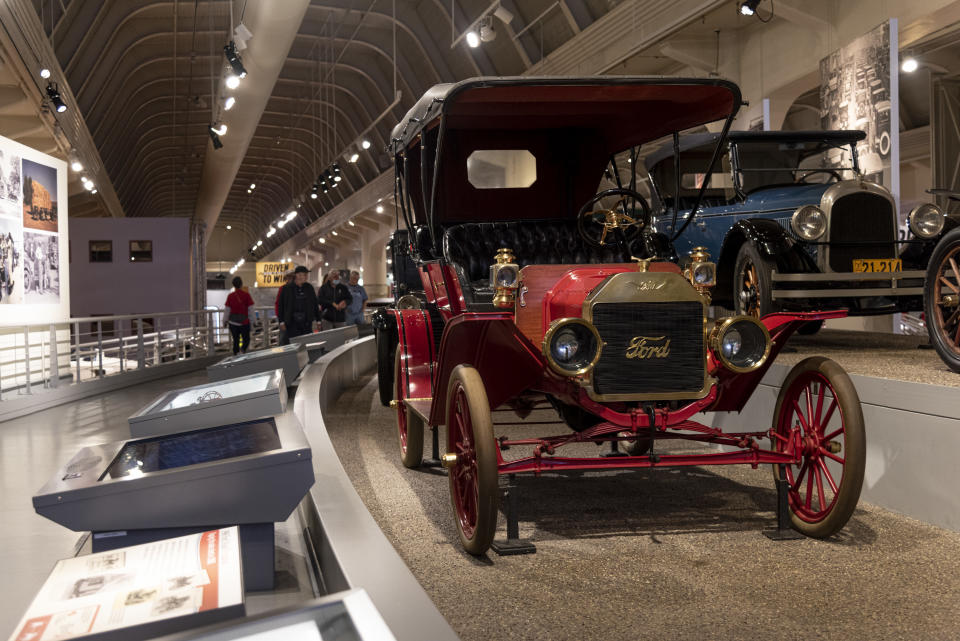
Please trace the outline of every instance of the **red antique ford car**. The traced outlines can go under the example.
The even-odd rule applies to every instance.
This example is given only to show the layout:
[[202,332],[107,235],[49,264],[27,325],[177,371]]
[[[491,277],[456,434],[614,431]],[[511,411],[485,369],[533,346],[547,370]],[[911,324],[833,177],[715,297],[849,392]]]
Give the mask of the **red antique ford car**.
[[[402,461],[409,468],[422,464],[424,428],[446,426],[446,467],[461,544],[471,554],[484,554],[494,539],[500,494],[498,475],[544,471],[771,463],[794,530],[813,537],[828,537],[844,527],[859,500],[865,461],[864,423],[857,393],[845,371],[827,358],[808,358],[793,368],[783,383],[772,422],[729,433],[694,420],[699,412],[739,412],[790,335],[805,322],[843,316],[844,311],[708,318],[715,267],[702,247],[677,257],[673,242],[684,226],[671,238],[651,228],[646,185],[634,170],[649,145],[719,120],[723,124],[711,168],[742,100],[738,87],[723,80],[654,78],[523,78],[477,78],[432,88],[394,129],[390,148],[395,161],[397,201],[409,233],[409,250],[423,285],[411,289],[382,317],[378,332],[381,379],[392,379]],[[522,417],[538,402],[549,402],[572,431],[560,435],[515,439],[495,433],[490,411],[510,407]],[[622,456],[564,457],[561,447],[582,442],[620,446]],[[714,445],[697,453],[660,453],[666,439],[681,439]]]

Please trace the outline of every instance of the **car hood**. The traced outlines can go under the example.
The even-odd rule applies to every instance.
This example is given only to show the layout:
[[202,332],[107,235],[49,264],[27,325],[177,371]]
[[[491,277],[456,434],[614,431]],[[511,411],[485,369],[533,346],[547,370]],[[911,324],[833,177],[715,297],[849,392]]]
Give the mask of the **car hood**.
[[794,207],[806,204],[819,204],[823,195],[829,187],[836,183],[829,184],[795,185],[773,186],[757,190],[749,194],[743,204],[751,208],[766,209],[784,207]]

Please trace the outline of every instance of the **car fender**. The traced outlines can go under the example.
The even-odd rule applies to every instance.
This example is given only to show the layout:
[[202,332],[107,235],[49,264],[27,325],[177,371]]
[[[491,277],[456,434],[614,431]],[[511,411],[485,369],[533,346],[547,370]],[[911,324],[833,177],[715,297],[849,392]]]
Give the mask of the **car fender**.
[[491,410],[535,385],[544,375],[545,363],[539,350],[520,332],[511,313],[474,313],[469,312],[457,316],[446,323],[440,345],[434,380],[434,399],[430,414],[430,425],[446,424],[446,397],[448,384],[453,370],[457,365],[466,364],[476,369],[484,383],[485,390]]
[[429,398],[433,396],[432,385],[432,376],[433,364],[436,359],[432,325],[429,313],[425,310],[400,310],[392,309],[387,312],[394,318],[401,358],[399,387],[402,398]]
[[779,273],[812,273],[818,271],[812,259],[776,220],[763,218],[738,220],[730,229],[725,236],[720,254],[717,258],[717,300],[723,300],[722,293],[732,291],[733,273],[737,256],[743,243],[752,242],[762,256],[773,261]]

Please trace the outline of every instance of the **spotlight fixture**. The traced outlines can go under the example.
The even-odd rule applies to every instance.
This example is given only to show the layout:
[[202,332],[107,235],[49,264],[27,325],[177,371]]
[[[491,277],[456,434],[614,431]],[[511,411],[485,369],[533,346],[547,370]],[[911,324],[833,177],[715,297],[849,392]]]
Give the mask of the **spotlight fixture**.
[[94,188],[94,189],[91,190],[91,194],[95,194],[98,193],[98,190]]
[[289,221],[296,217],[299,213],[295,210],[291,210],[286,216],[286,220]]
[[242,60],[237,50],[235,42],[232,39],[228,44],[224,46],[224,52],[227,60],[236,75],[241,79],[246,77],[247,72],[242,63]]
[[333,180],[334,180],[334,185],[336,188],[337,184],[337,183],[341,182],[342,178],[340,175],[336,175]]
[[256,184],[255,183],[251,183],[249,187],[252,190],[256,188]]
[[236,99],[232,96],[228,96],[224,103],[224,110],[229,111],[235,105]]
[[357,162],[359,158],[359,154],[355,152],[354,153],[353,152],[347,160],[351,163],[355,163]]
[[493,16],[488,15],[481,19],[479,27],[479,35],[481,42],[487,43],[495,40],[497,34],[493,25]]
[[252,194],[252,189],[249,189],[248,187],[247,192],[248,194]]
[[755,14],[757,6],[758,6],[761,0],[745,0],[740,4],[739,11],[740,14],[746,16],[751,16]]
[[67,111],[67,106],[62,99],[57,87],[54,83],[48,83],[46,90],[48,98],[58,114]]
[[382,205],[378,204],[376,208],[376,212],[379,213],[383,213],[384,209],[384,208]]
[[258,245],[256,244],[254,244],[251,249],[251,253],[252,252],[256,250]]
[[212,142],[213,148],[216,150],[222,148],[223,146],[219,136],[214,129],[212,124],[208,129],[209,134]]
[[477,48],[480,43],[480,38],[476,31],[470,30],[466,35],[466,41],[469,47],[473,48]]
[[273,236],[276,232],[277,230],[272,224],[266,233],[266,237],[269,238]]
[[363,139],[361,143],[361,147],[364,151],[365,150],[369,149],[371,147],[371,143],[368,139]]
[[333,236],[338,236],[338,235],[337,231],[334,230],[331,232]]
[[318,239],[321,244],[325,244],[326,243],[326,239],[321,237],[321,238]]
[[240,258],[237,263],[238,268],[239,267],[241,266],[245,263],[245,259],[244,258]]
[[908,73],[911,73],[917,70],[919,66],[917,59],[912,56],[906,56],[901,65],[901,70]]
[[341,171],[338,163],[333,163],[332,167],[333,171],[335,174],[339,174]]
[[46,79],[50,78],[51,74],[50,70],[47,68],[43,68],[40,70],[40,74],[41,78]]
[[94,189],[94,183],[91,181],[84,183],[84,186],[86,190],[91,191]]
[[226,135],[227,131],[227,125],[223,123],[215,123],[210,125],[210,131],[220,136]]
[[261,239],[257,242],[256,246],[258,247],[262,246],[263,242],[263,240]]
[[78,160],[74,160],[71,164],[71,169],[76,172],[82,171],[83,170],[83,166]]
[[225,81],[225,85],[230,89],[235,89],[239,87],[240,82],[240,78],[236,75],[231,73],[226,77]]
[[317,199],[318,197],[317,192],[315,191],[310,193],[312,194],[310,195],[311,199]]
[[283,227],[286,223],[287,222],[285,218],[281,218],[281,219],[277,221],[276,226],[278,228],[283,228]]
[[230,225],[226,225],[226,229],[229,230],[233,229],[232,228],[232,226]]

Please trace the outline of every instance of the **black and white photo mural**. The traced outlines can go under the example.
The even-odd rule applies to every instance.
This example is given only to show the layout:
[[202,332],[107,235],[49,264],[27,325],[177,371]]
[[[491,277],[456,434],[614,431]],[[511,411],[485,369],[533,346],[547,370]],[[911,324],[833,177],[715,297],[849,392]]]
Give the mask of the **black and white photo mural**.
[[[892,19],[883,23],[822,59],[820,63],[820,105],[821,125],[822,129],[848,129],[865,131],[867,137],[857,145],[857,151],[861,169],[867,179],[887,186],[899,203],[899,130],[891,125],[899,122],[898,107],[898,72],[897,19]],[[901,229],[905,228],[905,220],[901,220]]]

